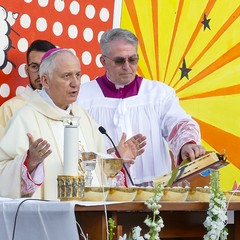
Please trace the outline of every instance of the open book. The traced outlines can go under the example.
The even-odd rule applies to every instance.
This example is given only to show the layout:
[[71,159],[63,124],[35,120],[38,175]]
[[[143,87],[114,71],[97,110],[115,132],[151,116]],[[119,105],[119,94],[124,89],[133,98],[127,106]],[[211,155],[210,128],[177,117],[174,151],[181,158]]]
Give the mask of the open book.
[[180,165],[177,167],[171,172],[162,176],[158,177],[153,180],[154,185],[158,184],[162,184],[169,187],[173,185],[177,185],[178,183],[191,177],[195,175],[205,171],[208,169],[212,170],[213,169],[218,169],[229,164],[226,159],[225,155],[221,155],[217,153],[213,152],[208,152],[208,153],[194,160],[195,161],[186,160]]

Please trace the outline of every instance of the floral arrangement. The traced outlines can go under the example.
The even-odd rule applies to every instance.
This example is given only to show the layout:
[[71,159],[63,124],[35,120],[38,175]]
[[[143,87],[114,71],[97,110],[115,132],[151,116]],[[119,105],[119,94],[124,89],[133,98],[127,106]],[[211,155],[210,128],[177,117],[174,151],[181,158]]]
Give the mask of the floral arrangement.
[[219,180],[219,172],[217,171],[212,171],[211,174],[210,189],[210,193],[209,208],[207,212],[208,215],[206,219],[203,224],[205,228],[206,228],[208,232],[204,236],[204,240],[226,240],[228,235],[228,229],[226,228],[227,222],[228,219],[226,214],[227,212],[227,206],[226,199],[222,191],[220,191]]
[[[223,193],[220,189],[219,180],[219,171],[211,171],[210,192],[209,206],[206,219],[203,224],[206,229],[207,229],[207,233],[203,237],[204,240],[226,240],[228,235],[228,230],[226,227],[228,219],[227,216],[227,204],[226,199]],[[138,226],[133,228],[129,236],[125,235],[119,237],[119,240],[146,240],[144,239],[153,240],[160,240],[159,233],[164,226],[163,221],[160,215],[160,211],[161,205],[158,203],[163,195],[163,191],[164,187],[161,185],[157,185],[154,190],[154,196],[145,201],[145,203],[150,210],[152,210],[153,214],[152,218],[148,216],[147,217],[144,222],[149,228],[149,231],[141,237],[141,231],[142,229]],[[109,240],[112,240],[114,235],[113,231],[115,227],[114,222],[111,218],[108,220],[109,226]]]
[[[128,237],[125,233],[119,240],[142,240],[146,239],[151,240],[160,240],[159,235],[159,233],[164,226],[162,218],[161,219],[159,208],[160,210],[161,206],[159,203],[160,200],[163,195],[163,189],[164,189],[163,185],[160,184],[155,186],[154,193],[153,197],[152,197],[145,201],[145,205],[153,212],[153,216],[152,218],[148,216],[147,217],[144,222],[149,228],[149,231],[144,236],[141,236],[141,231],[142,229],[138,226],[133,228],[131,233],[130,233]],[[113,235],[113,229],[115,228],[113,220],[111,218],[108,220],[109,226],[109,240],[112,240]]]

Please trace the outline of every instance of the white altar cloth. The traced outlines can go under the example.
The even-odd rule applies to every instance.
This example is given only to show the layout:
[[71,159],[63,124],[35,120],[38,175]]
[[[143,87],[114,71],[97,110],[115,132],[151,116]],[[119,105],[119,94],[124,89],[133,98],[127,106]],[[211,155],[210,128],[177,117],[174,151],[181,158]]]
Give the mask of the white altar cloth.
[[23,202],[19,209],[16,222],[14,239],[13,238],[14,221],[16,214],[17,209],[19,205],[24,199],[11,200],[11,199],[0,199],[0,240],[66,240],[66,239],[77,240],[79,239],[75,217],[74,209],[75,203],[73,202],[59,202],[49,201],[33,200],[31,199]]
[[[63,240],[69,239],[70,240],[79,240],[79,237],[76,222],[75,213],[74,209],[75,205],[87,206],[108,205],[121,203],[119,202],[91,202],[71,201],[67,202],[53,201],[47,201],[31,199],[14,199],[0,198],[0,240]],[[19,204],[21,204],[17,216],[14,239],[13,239],[14,221]]]

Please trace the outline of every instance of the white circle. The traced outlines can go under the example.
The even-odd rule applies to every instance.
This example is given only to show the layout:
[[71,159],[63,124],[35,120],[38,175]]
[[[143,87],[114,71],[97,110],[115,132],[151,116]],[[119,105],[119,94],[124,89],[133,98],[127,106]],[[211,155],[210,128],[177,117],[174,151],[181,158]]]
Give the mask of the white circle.
[[30,27],[31,21],[31,19],[28,14],[23,14],[20,19],[20,25],[24,28],[26,29]]
[[101,37],[104,32],[105,31],[100,31],[98,34],[98,42],[100,42]]
[[70,5],[70,11],[73,15],[77,15],[78,14],[80,10],[80,6],[78,2],[76,1],[72,1]]
[[18,86],[16,90],[15,94],[18,95],[24,92],[25,88],[24,86]]
[[100,68],[102,68],[103,67],[101,61],[100,60],[101,54],[98,54],[96,57],[95,62],[96,60],[96,65]]
[[38,31],[42,32],[46,30],[47,28],[47,23],[46,19],[41,17],[42,18],[38,18],[36,22],[36,27],[38,30]]
[[1,96],[5,98],[9,96],[10,92],[10,88],[9,85],[4,83],[5,84],[2,84],[0,89],[1,91]]
[[27,3],[28,3],[32,2],[32,0],[23,0]]
[[85,28],[83,32],[83,36],[85,40],[85,41],[90,42],[93,38],[93,30],[90,28]]
[[7,75],[11,73],[13,68],[12,63],[8,62],[7,63],[7,64],[3,70],[2,68],[3,73]]
[[76,26],[74,25],[70,25],[68,29],[68,34],[71,39],[75,39],[76,38],[78,34],[78,30]]
[[25,69],[25,64],[21,64],[18,69],[18,74],[19,74],[21,78],[26,78],[27,76]]
[[108,9],[104,8],[103,7],[100,11],[99,15],[101,20],[104,22],[107,22],[109,18],[110,15]]
[[87,74],[83,74],[81,77],[81,84],[83,84],[90,81],[90,78]]
[[48,4],[48,0],[38,0],[38,2],[39,6],[44,7],[46,7]]
[[19,39],[19,40],[17,44],[18,48],[20,52],[26,52],[28,48],[28,43],[27,39],[23,38]]
[[64,10],[65,6],[65,2],[62,0],[55,0],[54,5],[54,6],[56,10],[56,11],[60,12]]
[[95,15],[96,11],[94,6],[92,5],[88,5],[85,10],[86,17],[90,19],[92,19]]
[[63,31],[63,27],[61,23],[59,22],[55,22],[53,25],[53,32],[56,36],[60,36],[61,35]]
[[89,65],[90,64],[92,60],[92,56],[91,56],[90,52],[86,51],[84,53],[83,51],[82,57],[82,61],[84,65]]

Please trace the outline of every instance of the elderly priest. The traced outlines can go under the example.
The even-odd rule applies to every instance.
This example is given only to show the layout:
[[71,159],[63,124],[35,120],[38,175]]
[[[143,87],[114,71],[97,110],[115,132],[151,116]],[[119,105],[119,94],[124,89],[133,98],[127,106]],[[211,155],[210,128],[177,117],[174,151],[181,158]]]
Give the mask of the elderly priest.
[[[75,104],[79,91],[81,82],[80,79],[81,71],[79,59],[70,50],[57,48],[48,51],[43,57],[40,67],[40,75],[43,87],[42,91],[34,95],[27,104],[16,112],[8,126],[5,133],[0,142],[0,196],[12,198],[29,197],[54,200],[57,199],[57,176],[63,174],[63,155],[64,131],[63,118],[67,116],[75,116],[80,117],[79,124],[79,141],[86,151],[100,152],[105,153],[106,149],[104,143],[103,136],[98,130],[98,126],[81,107]],[[126,141],[126,136],[123,132],[123,136],[118,146],[121,157],[133,158],[142,153],[145,142],[145,137],[139,134]],[[96,176],[100,175],[99,171]]]

